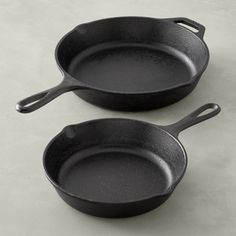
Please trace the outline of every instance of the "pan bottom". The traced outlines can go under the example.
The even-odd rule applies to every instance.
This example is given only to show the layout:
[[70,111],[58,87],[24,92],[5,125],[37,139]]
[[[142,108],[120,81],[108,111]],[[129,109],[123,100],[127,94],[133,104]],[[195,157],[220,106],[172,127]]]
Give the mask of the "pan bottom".
[[158,156],[150,151],[139,148],[126,148],[122,147],[100,148],[90,148],[77,152],[66,161],[61,168],[58,177],[58,183],[64,190],[77,196],[86,199],[104,202],[125,202],[129,201],[140,200],[165,191],[170,187],[172,178],[170,170],[166,163]]
[[117,92],[146,92],[164,89],[184,83],[188,82],[196,73],[196,68],[192,61],[183,53],[167,45],[155,43],[155,44],[136,43],[114,42],[101,44],[91,47],[78,54],[72,61],[69,67],[68,72],[75,78],[85,83],[93,86],[99,88]]

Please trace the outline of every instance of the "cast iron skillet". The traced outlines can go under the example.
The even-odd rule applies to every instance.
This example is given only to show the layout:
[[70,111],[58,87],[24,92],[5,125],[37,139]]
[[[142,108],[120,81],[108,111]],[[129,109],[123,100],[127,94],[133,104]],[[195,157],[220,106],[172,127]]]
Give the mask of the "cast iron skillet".
[[[57,63],[64,77],[63,81],[57,86],[29,97],[19,102],[16,107],[17,110],[24,113],[31,112],[41,107],[63,93],[73,90],[81,98],[93,104],[110,109],[131,111],[152,109],[164,106],[175,102],[181,99],[187,95],[193,90],[205,69],[208,63],[209,57],[208,49],[203,40],[205,27],[189,19],[185,18],[156,19],[143,17],[120,17],[99,20],[77,26],[70,32],[63,37],[56,48],[55,55]],[[197,34],[178,24],[179,23],[196,28]]]
[[[206,104],[175,124],[164,126],[159,126],[141,121],[126,119],[103,119],[93,120],[78,124],[65,127],[48,145],[45,151],[43,160],[45,169],[47,176],[63,200],[73,207],[85,213],[102,217],[111,217],[113,218],[134,216],[151,210],[162,204],[171,194],[183,176],[187,165],[187,156],[184,148],[178,139],[178,135],[182,130],[212,117],[220,112],[220,107],[215,104]],[[208,109],[212,110],[205,114],[200,114]]]

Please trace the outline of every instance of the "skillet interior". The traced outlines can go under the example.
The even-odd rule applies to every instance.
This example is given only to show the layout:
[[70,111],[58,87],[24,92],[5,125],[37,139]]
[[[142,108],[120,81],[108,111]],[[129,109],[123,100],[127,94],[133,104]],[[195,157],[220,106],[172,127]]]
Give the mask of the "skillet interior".
[[62,69],[78,80],[93,86],[104,90],[127,93],[151,92],[168,88],[181,84],[188,83],[195,75],[200,74],[206,65],[208,60],[208,51],[205,45],[195,34],[171,21],[140,17],[121,17],[101,20],[78,26],[62,40],[58,47],[58,61]]
[[98,202],[116,203],[136,201],[156,196],[165,193],[179,181],[185,171],[186,165],[186,158],[185,153],[182,147],[175,138],[171,136],[162,129],[144,122],[124,119],[103,119],[86,122],[78,125],[66,127],[49,145],[45,152],[44,159],[44,165],[47,175],[56,187],[60,187],[64,192],[72,194],[80,198]]

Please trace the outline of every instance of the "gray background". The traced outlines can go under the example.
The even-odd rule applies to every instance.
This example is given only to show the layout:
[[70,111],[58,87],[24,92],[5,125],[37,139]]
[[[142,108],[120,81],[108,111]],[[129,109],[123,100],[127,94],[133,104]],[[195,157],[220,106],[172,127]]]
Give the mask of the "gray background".
[[[1,80],[0,95],[1,114],[0,119],[1,128],[0,169],[0,236],[51,235],[102,235],[163,235],[224,235],[231,236],[236,235],[236,119],[236,61],[235,57],[236,17],[236,0],[210,0],[206,1],[192,0],[173,1],[167,0],[141,0],[97,1],[93,0],[53,1],[0,0],[0,76]],[[54,59],[54,49],[60,38],[77,24],[101,18],[122,15],[137,15],[155,17],[165,17],[186,16],[206,26],[205,40],[209,46],[211,56],[209,65],[199,84],[192,94],[180,102],[165,108],[149,112],[131,113],[114,112],[101,109],[86,103],[71,93],[65,94],[38,111],[25,115],[15,112],[14,107],[17,101],[36,92],[49,88],[59,83],[61,76]],[[189,165],[185,176],[168,202],[158,209],[144,215],[132,218],[115,220],[91,217],[76,211],[65,204],[58,196],[45,177],[42,165],[42,153],[48,141],[66,125],[102,117],[123,117],[136,118],[158,124],[168,124],[179,119],[194,109],[208,102],[218,102],[222,107],[221,115],[183,132],[180,137],[187,150],[189,158]]]

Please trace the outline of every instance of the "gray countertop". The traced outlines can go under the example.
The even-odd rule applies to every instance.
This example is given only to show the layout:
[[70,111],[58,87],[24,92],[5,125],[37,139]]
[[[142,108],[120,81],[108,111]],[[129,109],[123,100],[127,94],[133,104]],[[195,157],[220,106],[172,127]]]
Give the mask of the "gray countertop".
[[[72,235],[114,235],[160,235],[165,236],[176,235],[198,235],[231,236],[236,235],[236,74],[236,22],[236,1],[232,0],[219,1],[215,0],[202,1],[198,0],[171,1],[167,0],[124,0],[116,1],[106,0],[54,1],[0,0],[0,27],[1,31],[0,42],[1,113],[0,120],[2,134],[0,152],[1,156],[0,173],[0,236],[11,236],[42,235],[47,236]],[[206,26],[205,40],[209,47],[211,56],[209,65],[196,88],[188,97],[173,105],[154,111],[131,113],[116,112],[102,109],[86,103],[71,93],[67,93],[34,113],[23,115],[16,112],[14,106],[17,101],[27,96],[53,86],[60,82],[61,76],[54,59],[54,49],[59,39],[77,24],[101,18],[121,15],[139,15],[159,18],[181,16],[190,18]],[[78,212],[67,205],[59,198],[45,176],[42,164],[42,154],[48,141],[66,125],[97,118],[112,117],[122,117],[135,118],[158,124],[168,124],[179,119],[194,109],[208,102],[215,102],[221,105],[222,111],[218,116],[183,132],[179,138],[185,146],[189,157],[188,169],[182,181],[168,201],[158,209],[137,217],[115,220],[92,217]]]

